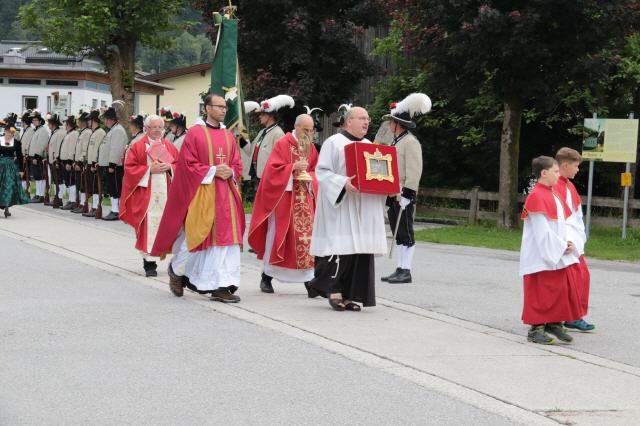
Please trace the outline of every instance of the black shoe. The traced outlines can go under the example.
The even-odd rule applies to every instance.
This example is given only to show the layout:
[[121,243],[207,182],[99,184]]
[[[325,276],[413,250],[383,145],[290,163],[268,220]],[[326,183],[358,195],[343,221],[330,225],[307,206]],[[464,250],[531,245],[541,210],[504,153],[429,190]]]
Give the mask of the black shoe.
[[545,334],[545,325],[536,325],[531,327],[531,328],[528,332],[527,340],[536,344],[551,345],[555,343],[554,339]]
[[240,297],[235,295],[227,288],[222,287],[215,290],[211,293],[210,300],[225,303],[237,303],[241,301]]
[[255,250],[254,251],[251,247],[250,249],[249,247],[248,252],[254,254],[256,253]]
[[263,273],[262,272],[262,276],[260,284],[260,288],[262,292],[267,293],[274,293],[274,290],[271,282],[273,278],[269,276]]
[[553,335],[563,342],[569,343],[573,341],[572,336],[566,333],[565,329],[561,323],[549,323],[545,325],[545,332]]
[[85,206],[81,205],[80,206],[71,210],[72,213],[79,214],[84,212],[84,207]]
[[186,277],[182,276],[176,275],[172,268],[171,262],[169,265],[168,270],[170,290],[176,297],[182,297],[184,293],[184,288],[186,285],[185,280],[186,282]]
[[388,282],[390,278],[397,276],[401,271],[402,269],[398,267],[394,272],[387,276],[381,277],[381,281],[386,282]]
[[4,214],[5,218],[7,218],[11,216],[11,214],[8,207],[5,207],[4,210]]
[[102,218],[102,220],[109,221],[115,221],[119,220],[119,213],[118,213],[111,211],[108,215]]
[[69,211],[74,209],[75,203],[73,202],[67,202],[64,206],[60,208],[62,210]]
[[95,217],[96,211],[96,210],[92,208],[88,212],[84,213],[82,213],[82,216],[87,217]]
[[143,267],[145,271],[145,276],[148,277],[157,277],[157,263],[154,261],[147,261],[143,259]]
[[316,289],[311,286],[309,281],[308,281],[304,283],[304,285],[306,289],[308,294],[308,298],[314,298],[320,295],[320,294]]
[[40,196],[35,196],[31,198],[30,202],[33,203],[43,203],[44,201],[44,197]]
[[399,273],[397,275],[389,277],[388,281],[390,284],[403,283],[410,283],[412,282],[412,278],[411,273],[409,269],[401,269]]

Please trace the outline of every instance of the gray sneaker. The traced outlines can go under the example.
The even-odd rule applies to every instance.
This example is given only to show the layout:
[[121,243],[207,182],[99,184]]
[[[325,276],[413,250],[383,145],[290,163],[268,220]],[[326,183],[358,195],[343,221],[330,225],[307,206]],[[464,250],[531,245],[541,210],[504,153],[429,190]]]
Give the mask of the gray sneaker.
[[535,325],[537,326],[532,326],[528,333],[527,340],[534,343],[539,344],[548,345],[552,345],[555,343],[554,339],[548,336],[545,332],[545,325]]
[[563,342],[569,343],[573,341],[572,336],[567,333],[565,328],[563,327],[562,323],[549,323],[545,325],[545,331],[548,333],[553,335]]

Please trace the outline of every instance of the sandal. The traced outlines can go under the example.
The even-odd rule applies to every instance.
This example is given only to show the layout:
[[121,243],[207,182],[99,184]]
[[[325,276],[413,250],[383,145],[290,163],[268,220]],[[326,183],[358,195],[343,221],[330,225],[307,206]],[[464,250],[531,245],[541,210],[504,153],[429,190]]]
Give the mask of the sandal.
[[329,298],[329,303],[332,308],[333,309],[337,311],[343,311],[347,308],[346,307],[342,299],[338,298]]
[[361,306],[353,302],[347,302],[349,303],[345,303],[345,310],[356,312],[360,312],[361,310]]

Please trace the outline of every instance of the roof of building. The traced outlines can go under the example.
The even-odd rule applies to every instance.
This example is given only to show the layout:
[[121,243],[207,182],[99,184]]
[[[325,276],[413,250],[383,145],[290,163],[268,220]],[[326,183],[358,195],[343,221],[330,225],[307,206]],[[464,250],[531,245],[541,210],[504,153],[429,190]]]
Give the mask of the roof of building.
[[210,63],[205,63],[179,68],[164,72],[146,75],[144,79],[148,81],[158,81],[190,74],[198,72],[202,73],[207,71],[212,68]]
[[45,59],[55,61],[72,61],[79,62],[83,60],[83,55],[73,55],[73,56],[56,53],[41,45],[39,41],[0,40],[0,55],[13,51],[21,54],[27,59]]

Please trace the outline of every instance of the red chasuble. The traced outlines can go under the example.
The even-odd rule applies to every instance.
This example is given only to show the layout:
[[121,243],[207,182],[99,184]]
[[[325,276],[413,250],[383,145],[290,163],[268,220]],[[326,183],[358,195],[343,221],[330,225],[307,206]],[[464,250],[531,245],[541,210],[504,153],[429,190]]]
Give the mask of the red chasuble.
[[309,251],[315,211],[315,195],[319,192],[315,173],[318,157],[315,147],[311,144],[311,151],[308,157],[309,168],[307,170],[312,177],[312,193],[308,190],[307,183],[294,180],[292,191],[285,191],[293,172],[293,163],[300,159],[297,142],[292,133],[288,133],[276,142],[265,167],[255,200],[248,239],[249,244],[256,252],[260,260],[264,258],[268,226],[268,219],[273,213],[276,223],[274,241],[269,259],[270,265],[292,269],[309,269],[314,267],[313,256],[309,256]]
[[[147,147],[150,142],[147,135],[134,143],[129,149],[124,166],[124,173],[121,197],[121,207],[119,215],[120,219],[134,228],[136,235],[136,249],[146,252],[147,248],[147,214],[152,190],[151,185],[151,174],[149,174],[147,187],[142,187],[138,186],[141,180],[147,172],[149,168],[147,157]],[[173,144],[166,140],[162,140],[162,144],[174,158],[178,158],[178,153]],[[169,189],[171,184],[171,178],[169,174],[166,174],[167,180],[167,189]],[[175,173],[175,159],[172,168]]]
[[[172,251],[172,246],[184,225],[187,242],[190,252],[201,251],[213,246],[222,246],[241,245],[245,226],[245,216],[241,198],[236,182],[242,175],[242,165],[239,152],[233,136],[228,130],[202,126],[194,126],[189,129],[179,153],[175,175],[151,255],[162,257]],[[235,176],[226,180],[215,177],[212,184],[204,185],[202,181],[210,170],[210,166],[218,165],[226,162],[233,170]],[[204,226],[205,232],[201,233]]]
[[[562,269],[540,271],[535,273],[524,275],[524,300],[522,317],[523,323],[532,325],[566,321],[574,321],[582,318],[582,312],[580,296],[581,272],[579,264],[574,264]],[[558,211],[555,199],[559,199],[563,208],[564,217],[567,218],[572,214],[563,197],[556,196],[550,187],[538,183],[527,197],[522,214],[523,221],[529,213],[543,213],[548,220],[558,220]]]

